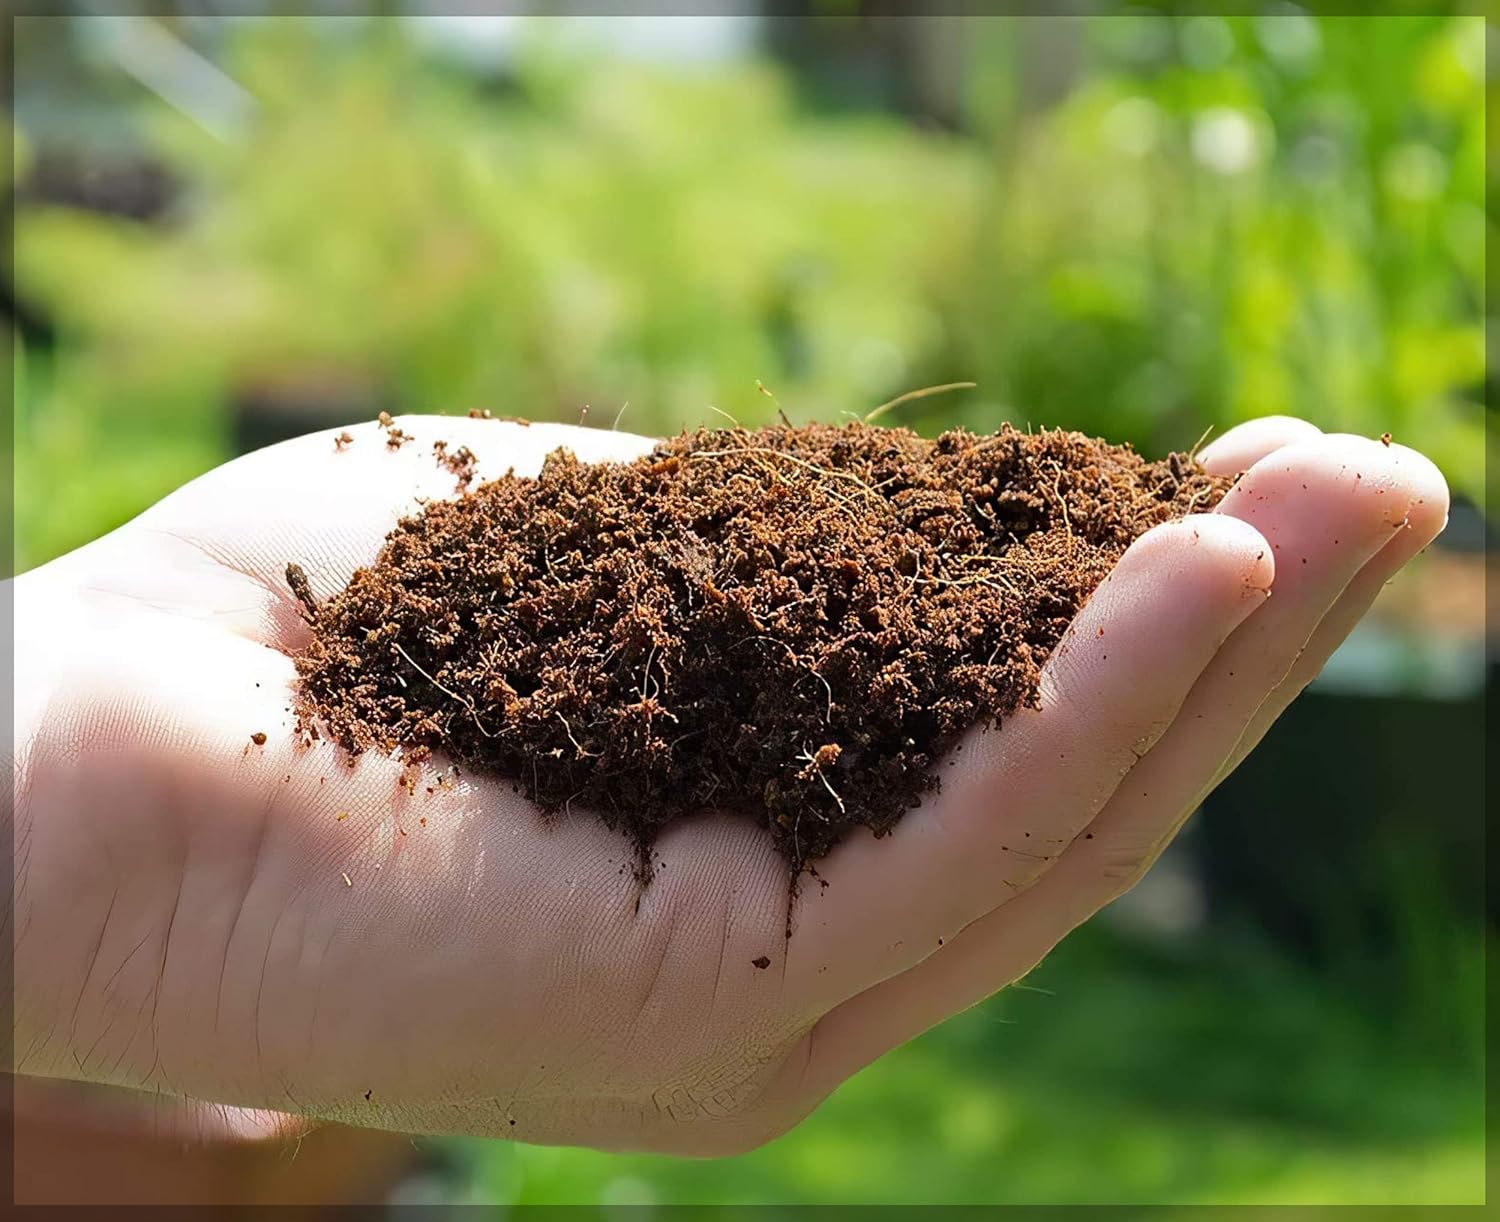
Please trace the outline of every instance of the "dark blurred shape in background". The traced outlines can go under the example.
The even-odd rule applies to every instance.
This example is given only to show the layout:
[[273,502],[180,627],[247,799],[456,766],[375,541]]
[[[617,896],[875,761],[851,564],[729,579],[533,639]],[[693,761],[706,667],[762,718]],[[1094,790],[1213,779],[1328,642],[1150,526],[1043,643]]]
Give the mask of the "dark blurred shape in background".
[[792,1136],[755,1155],[712,1165],[458,1142],[398,1199],[603,1202],[796,1200],[1161,1201],[1474,1201],[1483,1193],[1483,723],[1485,667],[1484,22],[1468,16],[1319,17],[1285,4],[1257,16],[910,17],[886,3],[803,3],[765,15],[601,19],[384,15],[272,20],[186,5],[174,15],[20,17],[14,30],[14,257],[0,305],[14,335],[17,566],[30,567],[98,535],[230,454],[379,412],[491,410],[576,421],[582,404],[641,433],[716,421],[711,404],[752,425],[776,411],[757,379],[797,418],[839,419],[918,386],[973,379],[978,390],[913,402],[897,419],[915,428],[1068,425],[1157,452],[1268,411],[1413,444],[1439,461],[1459,497],[1450,531],[1377,605],[1376,611],[1144,885],[1017,987],[870,1069]]

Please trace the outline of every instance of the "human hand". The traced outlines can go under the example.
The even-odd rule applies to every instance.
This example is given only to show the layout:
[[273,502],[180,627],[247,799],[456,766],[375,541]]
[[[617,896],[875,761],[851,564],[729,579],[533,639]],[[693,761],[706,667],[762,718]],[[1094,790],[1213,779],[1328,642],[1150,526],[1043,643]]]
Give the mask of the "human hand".
[[546,452],[565,444],[586,459],[628,458],[651,447],[648,438],[566,427],[418,417],[398,421],[416,440],[393,453],[368,425],[342,454],[325,432],[249,455],[196,480],[114,533],[16,581],[15,1050],[17,1072],[98,1081],[375,1127],[698,1154],[744,1150],[786,1130],[863,1064],[1027,973],[1066,933],[1136,881],[1200,801],[1239,762],[1353,626],[1383,584],[1443,527],[1448,495],[1438,471],[1417,453],[1275,417],[1235,429],[1202,454],[1211,470],[1251,469],[1214,512],[1160,527],[1138,541],[1083,610],[1044,671],[1041,704],[967,738],[934,794],[879,842],[861,829],[817,866],[828,887],[803,886],[787,939],[787,869],[761,828],[711,812],[670,826],[659,839],[657,876],[644,890],[633,877],[634,848],[589,817],[544,817],[502,780],[466,775],[455,789],[399,789],[400,763],[368,753],[350,767],[331,744],[294,745],[291,655],[308,632],[282,576],[289,559],[304,566],[320,599],[337,590],[419,498],[451,495],[453,479],[431,459],[434,438],[473,447],[483,475],[536,472]]

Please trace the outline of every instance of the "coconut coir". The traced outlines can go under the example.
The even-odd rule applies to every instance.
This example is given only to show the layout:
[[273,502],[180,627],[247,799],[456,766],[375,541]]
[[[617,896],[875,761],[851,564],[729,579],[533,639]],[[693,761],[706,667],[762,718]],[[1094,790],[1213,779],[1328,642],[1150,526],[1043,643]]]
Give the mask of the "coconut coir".
[[352,753],[375,749],[419,762],[437,749],[462,765],[506,777],[544,809],[592,812],[633,839],[646,863],[654,834],[670,820],[715,808],[764,824],[796,872],[822,855],[854,824],[884,833],[937,782],[936,762],[963,731],[1037,701],[1039,670],[1082,605],[1135,537],[1165,520],[1214,506],[1229,486],[1182,455],[1148,463],[1131,450],[1061,431],[948,432],[931,441],[906,430],[854,425],[688,432],[630,463],[585,464],[563,449],[548,456],[537,479],[506,475],[400,522],[375,560],[321,607],[302,596],[314,634],[297,660],[300,712]]

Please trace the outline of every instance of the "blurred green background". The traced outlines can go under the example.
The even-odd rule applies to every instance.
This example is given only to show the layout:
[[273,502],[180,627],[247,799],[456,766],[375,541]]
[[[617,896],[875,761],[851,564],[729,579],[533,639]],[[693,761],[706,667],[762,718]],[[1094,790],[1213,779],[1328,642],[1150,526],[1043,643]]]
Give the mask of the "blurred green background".
[[202,5],[174,17],[18,17],[12,28],[14,158],[7,187],[15,237],[4,306],[12,336],[17,571],[86,542],[238,450],[380,411],[493,412],[596,423],[652,432],[774,415],[759,380],[794,419],[838,419],[920,386],[968,379],[978,386],[903,406],[890,420],[918,427],[1066,424],[1157,452],[1268,411],[1415,444],[1439,461],[1458,495],[1453,524],[1151,877],[1027,981],[872,1066],[793,1134],[745,1158],[699,1163],[466,1141],[430,1143],[428,1170],[398,1188],[399,1199],[507,1202],[1479,1202],[1484,1188],[1484,947],[1483,828],[1485,312],[1485,26],[1477,16],[1314,17],[1282,4],[1258,16],[896,18],[853,0],[770,18],[223,18]]

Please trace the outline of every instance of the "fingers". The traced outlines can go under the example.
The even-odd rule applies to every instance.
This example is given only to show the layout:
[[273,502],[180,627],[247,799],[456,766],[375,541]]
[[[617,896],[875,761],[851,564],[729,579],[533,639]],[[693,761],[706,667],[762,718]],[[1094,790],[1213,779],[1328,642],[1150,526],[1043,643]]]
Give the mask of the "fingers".
[[788,994],[830,1003],[911,966],[968,923],[997,907],[1037,878],[1098,811],[1137,759],[1172,720],[1185,696],[1227,636],[1264,600],[1273,572],[1270,546],[1255,530],[1226,515],[1198,515],[1154,529],[1135,543],[1076,619],[1043,672],[1039,709],[1015,712],[997,732],[971,734],[943,782],[942,792],[905,818],[887,838],[856,835],[818,867],[827,887],[806,887],[798,903],[787,971]]
[[[1249,472],[1220,507],[1222,514],[1250,517],[1276,550],[1278,565],[1273,598],[1234,633],[1195,686],[1170,729],[1124,780],[1105,808],[1034,887],[965,929],[929,960],[833,1009],[817,1026],[808,1078],[813,1089],[827,1089],[879,1054],[1028,973],[1064,935],[1138,880],[1212,783],[1268,700],[1294,674],[1297,655],[1326,621],[1331,635],[1403,558],[1403,550],[1433,530],[1446,510],[1446,494],[1430,464],[1392,446],[1393,453],[1359,438],[1336,437],[1275,449]],[[1411,513],[1424,523],[1411,532],[1397,525]]]
[[1232,474],[1246,470],[1267,455],[1282,447],[1296,442],[1313,440],[1320,435],[1320,430],[1311,423],[1289,416],[1265,416],[1237,426],[1203,448],[1197,456],[1200,464],[1214,474]]
[[1249,754],[1284,710],[1321,671],[1334,652],[1368,610],[1380,592],[1403,566],[1432,542],[1446,525],[1450,499],[1448,487],[1439,469],[1422,454],[1403,446],[1391,445],[1390,460],[1413,495],[1405,525],[1354,578],[1318,626],[1284,680],[1264,699],[1230,757],[1213,780],[1215,787]]
[[1296,443],[1278,450],[1256,464],[1223,501],[1216,512],[1252,522],[1270,542],[1277,560],[1272,599],[1237,629],[1195,685],[1173,725],[1147,757],[1143,758],[1090,829],[1091,839],[1075,844],[1048,882],[1060,935],[1137,881],[1210,787],[1267,697],[1286,680],[1311,637],[1357,575],[1400,532],[1417,493],[1408,476],[1384,447],[1366,439],[1343,436]]

